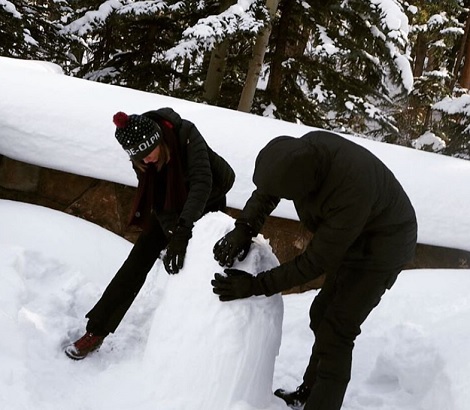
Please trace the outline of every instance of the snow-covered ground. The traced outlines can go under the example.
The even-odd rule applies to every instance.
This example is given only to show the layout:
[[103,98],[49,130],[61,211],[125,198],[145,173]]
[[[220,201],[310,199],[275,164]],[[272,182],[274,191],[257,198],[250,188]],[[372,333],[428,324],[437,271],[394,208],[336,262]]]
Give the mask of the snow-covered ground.
[[[78,363],[65,358],[60,346],[84,332],[84,318],[130,250],[132,244],[95,225],[49,209],[8,201],[0,201],[0,364],[0,408],[10,410],[104,410],[153,409],[176,410],[237,410],[286,409],[285,405],[270,393],[277,387],[294,388],[299,384],[314,340],[308,326],[308,309],[317,291],[296,295],[254,298],[222,304],[212,292],[210,280],[219,267],[212,259],[211,249],[215,241],[233,226],[233,219],[221,213],[209,214],[196,224],[183,271],[170,277],[157,261],[143,289],[115,334],[107,338],[100,352]],[[0,154],[30,163],[132,185],[136,182],[127,158],[114,139],[113,113],[120,110],[135,113],[168,105],[197,125],[211,146],[232,164],[238,179],[228,198],[231,207],[240,208],[252,191],[251,175],[255,156],[270,138],[284,134],[300,136],[312,128],[132,90],[66,77],[52,64],[0,58]],[[406,270],[365,324],[354,351],[353,375],[343,408],[353,410],[369,408],[388,410],[467,410],[470,396],[467,386],[470,375],[470,304],[469,300],[470,276],[468,270]],[[469,178],[470,162],[355,138],[347,137],[369,148],[393,170],[411,197],[419,217],[419,242],[470,250]],[[266,241],[260,236],[243,267],[254,273],[277,263]],[[284,201],[275,215],[296,218],[292,206]]]

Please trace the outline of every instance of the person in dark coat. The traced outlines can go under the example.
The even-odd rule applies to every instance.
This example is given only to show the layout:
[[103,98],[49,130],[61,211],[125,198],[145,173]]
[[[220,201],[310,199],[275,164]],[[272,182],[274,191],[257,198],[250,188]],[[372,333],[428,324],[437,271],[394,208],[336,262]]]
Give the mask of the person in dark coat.
[[113,118],[116,128],[115,137],[130,157],[138,178],[138,185],[130,223],[140,226],[143,230],[125,261],[110,283],[97,303],[86,315],[88,319],[85,335],[65,348],[65,353],[72,359],[82,359],[100,346],[107,335],[114,332],[145,282],[148,273],[161,253],[165,270],[170,274],[177,274],[184,264],[187,245],[191,237],[194,223],[205,213],[222,210],[226,208],[226,195],[233,185],[235,177],[234,171],[227,162],[210,148],[194,124],[182,118],[169,107],[130,116],[120,111]]
[[[324,284],[312,303],[310,311],[310,325],[315,337],[311,356],[300,386],[293,393],[280,389],[274,392],[290,405],[299,406],[305,404],[305,410],[337,410],[341,407],[351,374],[352,354],[355,339],[361,333],[361,326],[387,289],[391,288],[401,270],[413,259],[417,237],[417,224],[414,210],[406,193],[391,171],[368,150],[338,135],[323,131],[313,131],[300,138],[281,136],[269,142],[260,152],[256,160],[253,181],[256,187],[235,223],[235,228],[214,245],[214,256],[221,266],[226,266],[225,275],[217,273],[212,281],[213,290],[223,302],[258,295],[270,296],[306,283],[326,273]],[[231,267],[236,259],[243,260],[249,250],[252,238],[258,234],[266,218],[277,206],[281,198],[292,200],[301,222],[313,233],[313,237],[304,252],[292,260],[256,275]]]

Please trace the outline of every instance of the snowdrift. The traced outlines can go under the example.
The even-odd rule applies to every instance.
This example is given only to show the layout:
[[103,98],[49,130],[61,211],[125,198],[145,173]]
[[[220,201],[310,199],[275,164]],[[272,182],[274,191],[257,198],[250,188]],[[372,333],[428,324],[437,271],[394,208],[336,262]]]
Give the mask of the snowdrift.
[[[132,186],[136,186],[136,178],[126,155],[114,138],[113,114],[121,110],[130,113],[140,113],[169,105],[182,116],[194,122],[212,148],[226,158],[233,167],[237,176],[234,186],[227,197],[229,206],[241,210],[254,188],[251,179],[257,153],[273,138],[280,135],[300,136],[315,129],[310,127],[159,95],[60,75],[48,63],[0,57],[0,72],[2,95],[0,102],[0,154],[29,163]],[[470,199],[470,189],[455,190],[456,186],[466,186],[470,177],[470,161],[467,161],[351,136],[343,136],[366,147],[381,159],[395,174],[407,192],[416,210],[418,221],[418,239],[420,243],[470,250],[468,235],[470,228],[470,214],[466,209]],[[282,201],[272,215],[297,220],[297,215],[290,201]],[[448,209],[459,210],[457,215],[449,215]]]
[[[274,365],[280,347],[283,312],[282,296],[256,297],[223,304],[212,291],[210,282],[215,272],[222,270],[212,257],[212,247],[217,240],[234,226],[234,219],[222,213],[210,213],[196,223],[188,249],[185,265],[178,275],[168,275],[159,260],[150,273],[146,283],[117,331],[106,339],[100,351],[79,362],[68,359],[62,351],[64,345],[83,334],[86,322],[84,316],[93,305],[131,248],[130,243],[93,224],[59,212],[36,206],[0,200],[0,223],[5,229],[0,230],[0,256],[4,265],[0,290],[0,326],[7,336],[0,339],[2,362],[0,369],[0,408],[11,410],[29,409],[44,410],[60,409],[121,410],[237,410],[286,409],[286,405],[272,394]],[[278,262],[266,241],[259,235],[252,246],[252,251],[245,261],[236,266],[254,273],[275,266]],[[116,391],[116,386],[126,386],[125,390]]]

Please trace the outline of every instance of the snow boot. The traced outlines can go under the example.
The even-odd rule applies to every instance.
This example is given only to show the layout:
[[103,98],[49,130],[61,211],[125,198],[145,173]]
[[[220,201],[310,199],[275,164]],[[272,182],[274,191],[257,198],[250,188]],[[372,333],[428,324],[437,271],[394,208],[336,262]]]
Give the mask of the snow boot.
[[288,406],[294,409],[302,409],[309,397],[312,389],[304,384],[301,384],[295,391],[291,392],[281,389],[277,389],[274,393],[276,396],[284,400]]
[[64,351],[66,355],[70,358],[74,360],[81,360],[85,358],[88,354],[99,349],[104,340],[105,336],[97,336],[90,332],[88,332],[79,339],[73,343],[65,347]]

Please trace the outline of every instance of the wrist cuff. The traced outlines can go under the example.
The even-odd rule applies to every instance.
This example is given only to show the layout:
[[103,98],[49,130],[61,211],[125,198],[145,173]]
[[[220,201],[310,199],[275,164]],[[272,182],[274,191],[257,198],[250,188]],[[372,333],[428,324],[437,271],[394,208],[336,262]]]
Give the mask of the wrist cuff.
[[191,238],[192,236],[192,228],[190,227],[178,224],[174,234],[180,237]]
[[247,235],[248,236],[252,237],[256,236],[256,233],[255,233],[253,228],[248,222],[244,221],[236,221],[235,223],[235,227],[238,229],[243,230]]
[[181,218],[177,220],[177,227],[182,227],[191,230],[193,228],[194,224],[195,223],[189,222]]
[[257,277],[253,277],[252,282],[252,287],[253,295],[256,296],[265,295],[265,291],[264,290],[261,282]]

